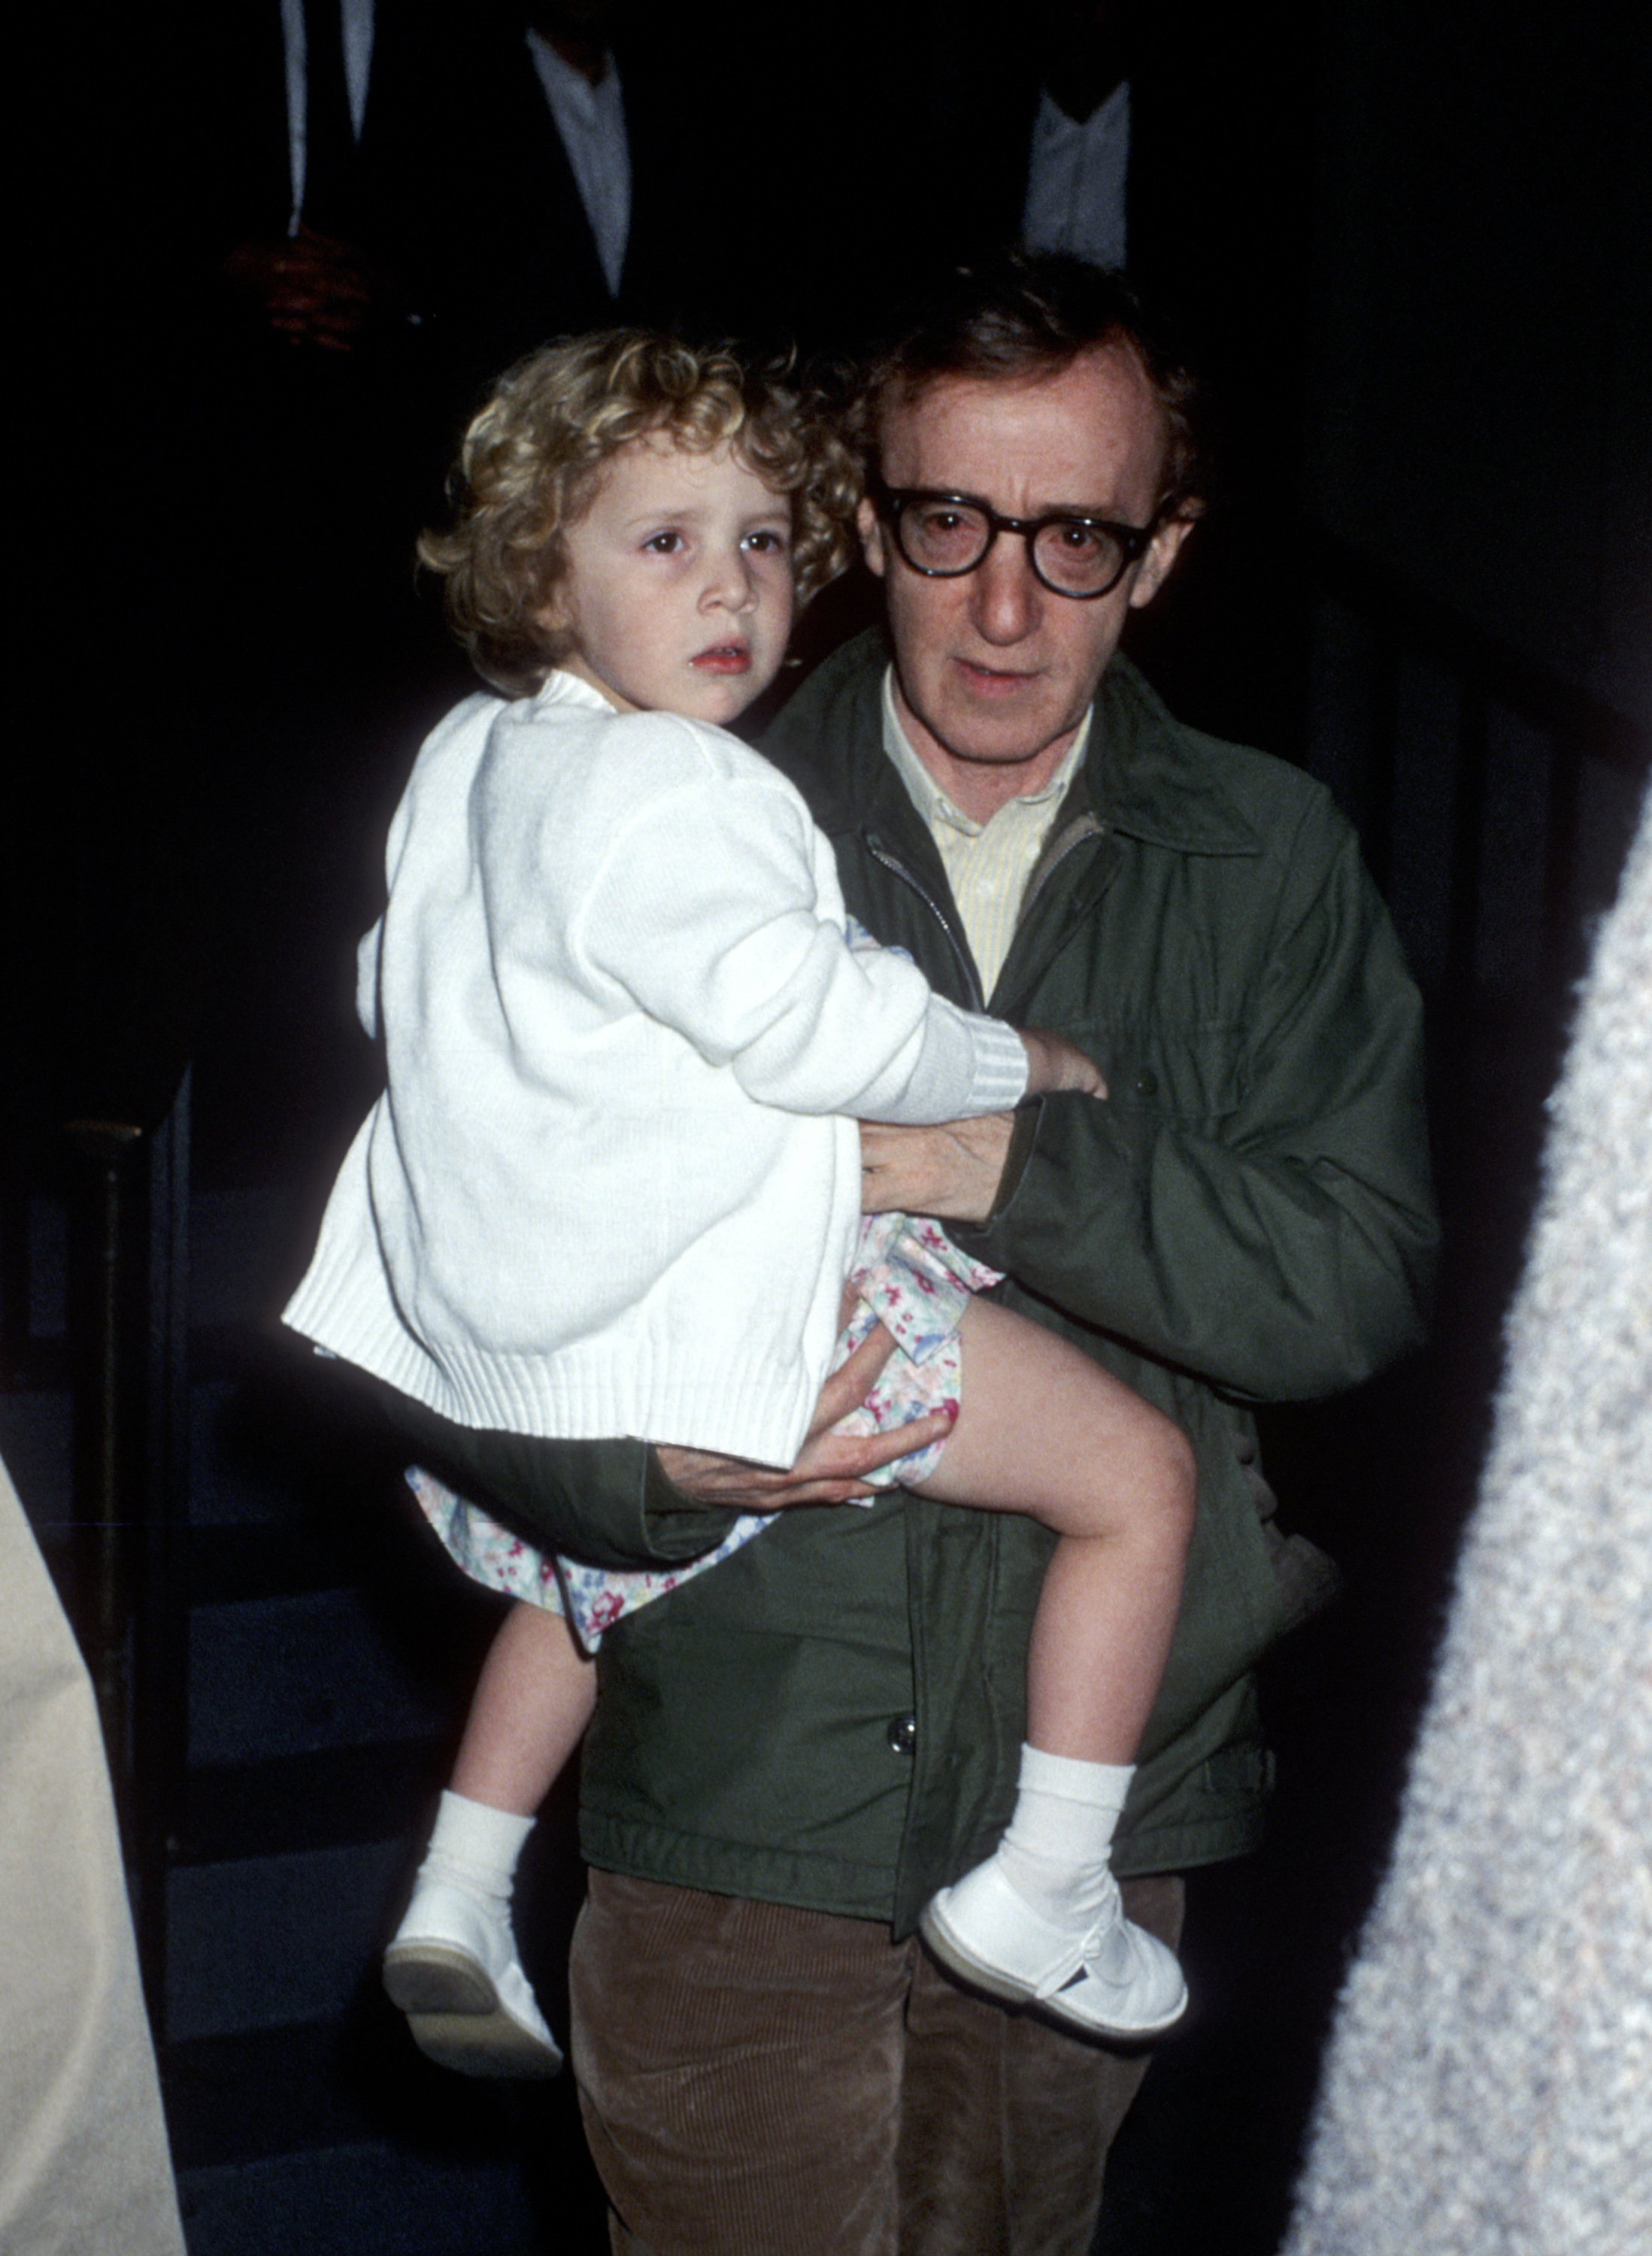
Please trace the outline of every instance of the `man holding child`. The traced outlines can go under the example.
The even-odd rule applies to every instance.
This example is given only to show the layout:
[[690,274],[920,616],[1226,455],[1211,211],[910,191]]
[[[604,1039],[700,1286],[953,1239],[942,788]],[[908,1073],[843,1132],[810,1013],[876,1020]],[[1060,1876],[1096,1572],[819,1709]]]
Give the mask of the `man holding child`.
[[[1158,353],[1116,281],[1060,259],[1020,261],[962,284],[871,376],[860,410],[868,484],[858,527],[889,620],[818,668],[766,740],[835,844],[849,910],[961,1005],[1071,1034],[1103,1069],[1108,1101],[1050,1100],[954,1127],[865,1130],[865,1207],[938,1215],[969,1252],[1007,1274],[1004,1300],[1078,1344],[1175,1420],[1196,1447],[1199,1505],[1176,1639],[1114,1852],[1131,1918],[1175,1943],[1185,1871],[1254,1846],[1267,1769],[1251,1674],[1286,1615],[1257,1496],[1251,1401],[1316,1397],[1360,1381],[1419,1337],[1434,1236],[1421,1099],[1418,1002],[1351,834],[1320,789],[1291,767],[1182,727],[1117,650],[1126,618],[1162,583],[1199,506],[1185,376]],[[1094,2232],[1105,2153],[1145,2063],[958,1987],[925,1954],[914,1928],[921,1905],[992,1849],[1013,1801],[1028,1631],[1051,1539],[1031,1522],[885,1495],[864,1511],[830,1509],[905,1441],[849,1441],[825,1429],[867,1384],[864,1358],[827,1389],[820,1427],[790,1475],[630,1441],[566,1445],[568,1525],[602,1531],[615,1564],[664,1560],[714,1544],[737,1510],[797,1506],[764,1539],[609,1633],[584,1760],[582,1829],[592,1883],[573,1952],[574,2055],[592,2148],[614,2205],[616,2246],[646,2252],[1085,2252]]]

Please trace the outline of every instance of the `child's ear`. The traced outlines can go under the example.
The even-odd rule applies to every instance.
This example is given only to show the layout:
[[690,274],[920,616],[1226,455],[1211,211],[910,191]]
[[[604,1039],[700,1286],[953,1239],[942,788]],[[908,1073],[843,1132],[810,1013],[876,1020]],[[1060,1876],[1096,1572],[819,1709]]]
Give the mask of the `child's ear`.
[[536,622],[555,644],[567,635],[572,625],[571,613],[567,601],[565,582],[559,578],[552,586],[535,617]]

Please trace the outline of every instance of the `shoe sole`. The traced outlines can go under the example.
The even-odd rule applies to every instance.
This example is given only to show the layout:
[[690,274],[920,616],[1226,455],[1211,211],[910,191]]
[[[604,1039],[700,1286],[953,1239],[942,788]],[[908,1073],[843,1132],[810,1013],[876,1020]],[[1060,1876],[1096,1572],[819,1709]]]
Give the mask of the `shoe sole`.
[[1026,1984],[978,1959],[946,1922],[944,1915],[932,1901],[920,1915],[919,1928],[924,1942],[946,1969],[968,1985],[1003,2003],[1021,2006],[1058,2022],[1062,2027],[1102,2041],[1126,2042],[1150,2039],[1164,2033],[1182,2019],[1189,2001],[1185,1989],[1174,2011],[1151,2022],[1126,2024],[1107,2023],[1063,2008],[1060,1991],[1041,1998]]
[[421,2051],[441,2066],[476,2078],[549,2078],[560,2072],[563,2062],[560,2050],[519,2026],[501,2006],[492,1982],[475,1959],[459,1949],[431,1942],[392,1945],[385,1954],[383,1984],[393,2004],[406,2015],[413,2037]]

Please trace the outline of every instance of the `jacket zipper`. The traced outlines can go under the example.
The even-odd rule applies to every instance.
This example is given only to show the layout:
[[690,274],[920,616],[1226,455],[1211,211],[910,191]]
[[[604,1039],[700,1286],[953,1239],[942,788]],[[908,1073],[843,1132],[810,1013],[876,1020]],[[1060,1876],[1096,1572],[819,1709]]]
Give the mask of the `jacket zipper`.
[[937,923],[950,946],[965,987],[970,1007],[978,1014],[985,1014],[985,1005],[978,971],[971,954],[942,906],[917,876],[885,847],[874,834],[863,831],[861,835],[869,852],[878,863],[903,883],[914,893]]
[[1063,863],[1087,839],[1093,838],[1101,844],[1110,834],[1110,826],[1091,814],[1077,818],[1054,842],[1054,850],[1041,857],[1017,913],[1016,930],[1020,928],[1036,900]]

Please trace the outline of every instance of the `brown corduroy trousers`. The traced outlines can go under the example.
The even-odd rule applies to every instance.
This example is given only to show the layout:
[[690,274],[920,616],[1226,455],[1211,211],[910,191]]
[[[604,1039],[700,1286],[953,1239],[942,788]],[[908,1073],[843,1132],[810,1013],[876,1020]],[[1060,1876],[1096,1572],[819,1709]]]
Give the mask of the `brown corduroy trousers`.
[[[1089,2256],[1098,2212],[1106,2152],[1147,2070],[1147,2053],[1097,2045],[965,1992],[943,1975],[914,1937],[896,1945],[879,1923],[684,1890],[594,1871],[572,1949],[572,2052],[589,2147],[609,2194],[614,2256]],[[1166,1876],[1123,1884],[1129,1915],[1175,1947],[1182,1927],[1183,1883]]]

